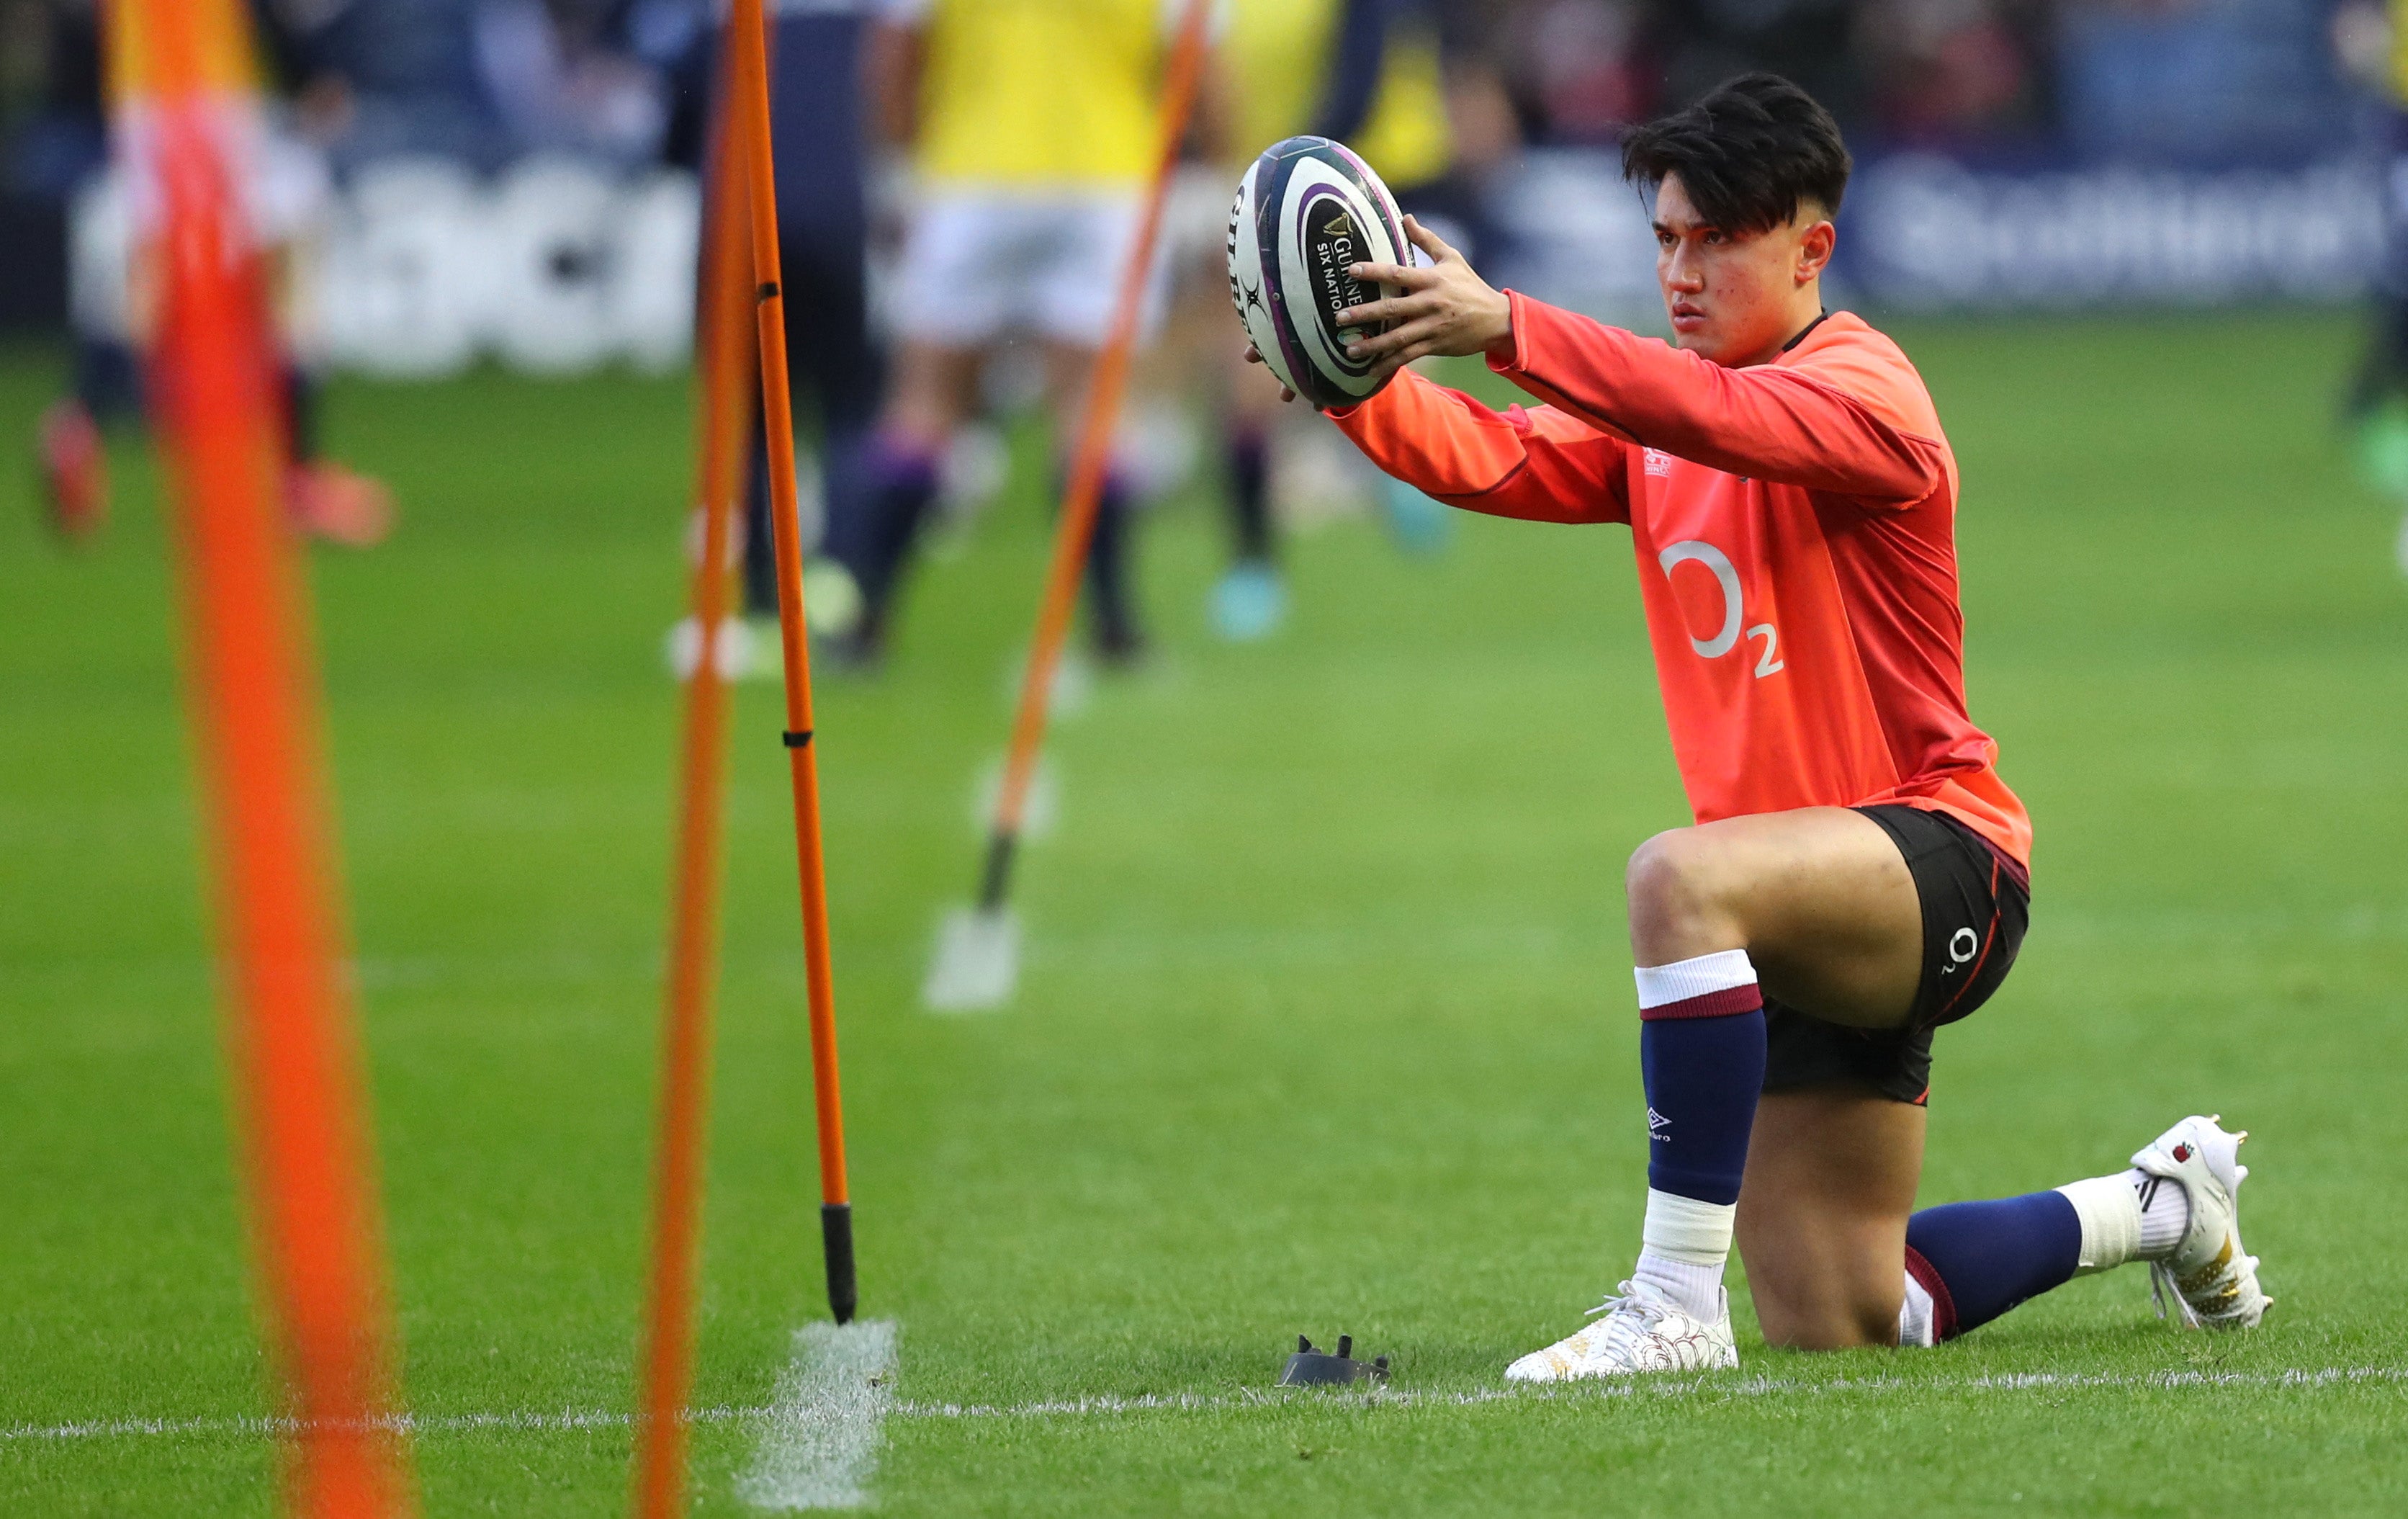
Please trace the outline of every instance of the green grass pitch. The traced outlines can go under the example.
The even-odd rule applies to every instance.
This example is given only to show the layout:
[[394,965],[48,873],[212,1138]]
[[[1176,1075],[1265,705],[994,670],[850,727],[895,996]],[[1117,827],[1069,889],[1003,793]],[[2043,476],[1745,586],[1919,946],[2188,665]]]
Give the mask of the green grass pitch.
[[[1058,730],[1061,825],[1022,861],[1027,957],[1018,1003],[999,1016],[938,1019],[915,1005],[935,920],[973,883],[973,780],[997,752],[1045,542],[1039,461],[1025,455],[1010,500],[924,577],[884,678],[824,683],[820,724],[865,1311],[900,1324],[898,1397],[873,1490],[886,1513],[2322,1513],[2408,1511],[2408,595],[2391,563],[2392,511],[2351,481],[2329,407],[2355,338],[2338,315],[1902,325],[1958,450],[1972,707],[2037,820],[2036,907],[2023,963],[1993,1005],[1940,1039],[1926,1200],[2022,1192],[2111,1168],[2175,1116],[2207,1110],[2254,1130],[2247,1235],[2280,1306],[2256,1336],[2207,1339],[2161,1326],[2136,1268],[2071,1286],[1936,1353],[1769,1353],[1742,1306],[1742,1369],[1636,1393],[1484,1397],[1510,1356],[1563,1334],[1629,1265],[1644,1161],[1619,872],[1633,845],[1685,818],[1642,643],[1627,534],[1463,520],[1442,558],[1403,559],[1367,523],[1340,523],[1292,545],[1295,622],[1267,647],[1212,644],[1200,609],[1223,540],[1200,501],[1163,509],[1143,548],[1159,657]],[[326,419],[335,450],[396,484],[405,524],[374,553],[317,552],[314,573],[409,1401],[429,1514],[595,1515],[624,1499],[652,1109],[675,711],[659,640],[680,609],[688,423],[682,381],[478,378],[425,388],[337,385]],[[264,1388],[232,1174],[155,477],[140,447],[119,448],[120,520],[88,552],[62,552],[36,530],[23,444],[59,362],[22,347],[0,357],[0,1512],[46,1515],[258,1515],[273,1499]],[[731,1516],[795,1329],[822,1313],[800,959],[776,696],[749,685],[739,699],[700,1368],[695,1467],[697,1512]],[[1405,1401],[1267,1394],[1293,1335],[1394,1353]],[[937,1409],[1149,1396],[1169,1404],[953,1418]],[[515,1427],[473,1415],[604,1414]]]

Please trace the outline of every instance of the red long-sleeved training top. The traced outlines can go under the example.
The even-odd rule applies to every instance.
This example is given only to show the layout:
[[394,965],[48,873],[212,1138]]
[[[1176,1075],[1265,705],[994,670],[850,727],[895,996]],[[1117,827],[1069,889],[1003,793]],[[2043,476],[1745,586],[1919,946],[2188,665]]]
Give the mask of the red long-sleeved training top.
[[1733,369],[1510,292],[1515,351],[1490,365],[1547,405],[1498,411],[1408,370],[1363,405],[1329,415],[1376,465],[1442,501],[1488,514],[1560,523],[1626,523],[1631,527],[1646,615],[1676,759],[1698,822],[1812,806],[1898,802],[1952,814],[2027,867],[2031,832],[2025,808],[1996,773],[1997,745],[1970,721],[1962,689],[1962,626],[1953,536],[1958,473],[1927,390],[1900,349],[1851,313],[1831,314],[1769,364]]

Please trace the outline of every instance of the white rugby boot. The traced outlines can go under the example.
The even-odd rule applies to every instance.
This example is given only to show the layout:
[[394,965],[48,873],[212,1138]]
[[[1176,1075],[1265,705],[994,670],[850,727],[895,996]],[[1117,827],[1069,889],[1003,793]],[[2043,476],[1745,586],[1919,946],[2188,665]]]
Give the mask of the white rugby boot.
[[1596,1321],[1569,1338],[1513,1361],[1504,1372],[1508,1382],[1546,1383],[1626,1376],[1644,1372],[1731,1369],[1738,1365],[1727,1291],[1718,1290],[1718,1315],[1712,1325],[1691,1315],[1649,1283],[1625,1281],[1615,1296],[1589,1311]]
[[2170,1297],[2182,1323],[2190,1328],[2255,1328],[2272,1305],[2257,1280],[2258,1259],[2244,1253],[2237,1223],[2237,1188],[2250,1172],[2237,1162],[2237,1151],[2247,1131],[2229,1133],[2219,1127],[2219,1116],[2191,1116],[2181,1121],[2131,1158],[2133,1168],[2184,1186],[2190,1207],[2188,1227],[2169,1256],[2151,1263],[2152,1291],[2162,1317]]

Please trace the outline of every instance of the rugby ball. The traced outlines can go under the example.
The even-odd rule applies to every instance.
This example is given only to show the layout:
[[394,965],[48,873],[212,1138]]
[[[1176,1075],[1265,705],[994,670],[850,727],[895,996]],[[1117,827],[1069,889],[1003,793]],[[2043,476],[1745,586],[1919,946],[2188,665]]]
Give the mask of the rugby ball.
[[1346,344],[1383,327],[1339,326],[1337,313],[1366,301],[1403,294],[1402,287],[1363,283],[1347,274],[1349,265],[1365,262],[1408,265],[1412,256],[1394,198],[1369,165],[1343,145],[1324,137],[1301,135],[1273,145],[1245,172],[1232,208],[1227,242],[1229,293],[1248,337],[1271,370],[1290,389],[1320,409],[1354,405],[1376,392],[1385,380],[1373,375],[1375,364],[1347,357]]

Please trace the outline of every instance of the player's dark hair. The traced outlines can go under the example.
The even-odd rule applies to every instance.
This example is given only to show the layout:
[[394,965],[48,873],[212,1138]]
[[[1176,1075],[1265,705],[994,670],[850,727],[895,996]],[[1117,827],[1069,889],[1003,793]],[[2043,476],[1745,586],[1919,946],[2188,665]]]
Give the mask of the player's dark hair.
[[1623,140],[1624,178],[1652,193],[1676,173],[1688,198],[1708,223],[1733,234],[1760,233],[1790,222],[1803,203],[1812,202],[1828,215],[1838,211],[1853,165],[1837,124],[1828,112],[1799,86],[1776,75],[1759,72],[1734,78],[1683,110],[1633,129]]

